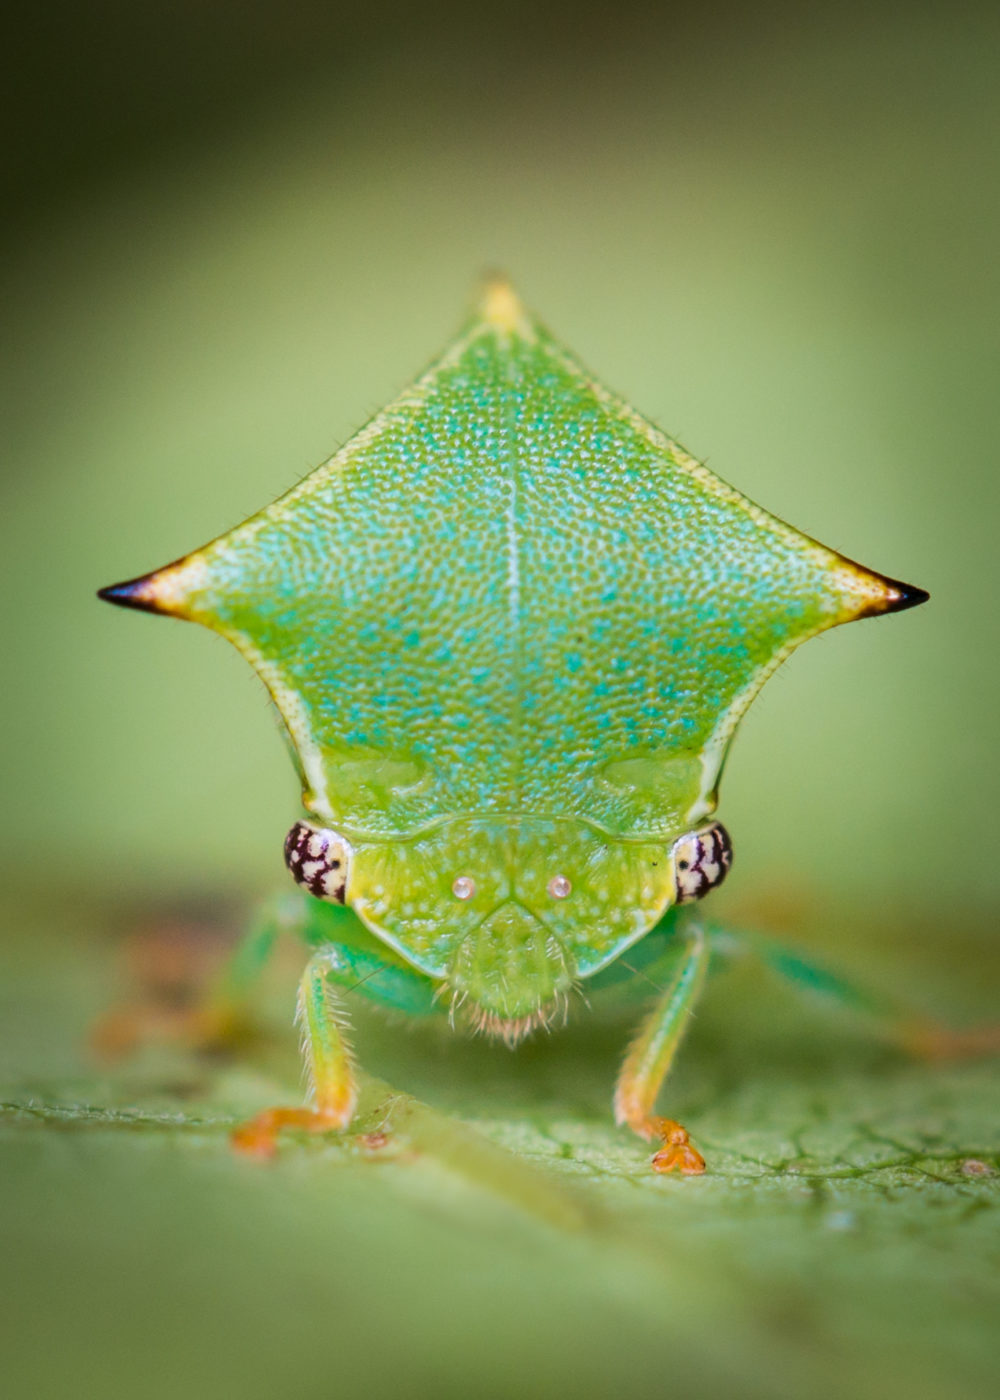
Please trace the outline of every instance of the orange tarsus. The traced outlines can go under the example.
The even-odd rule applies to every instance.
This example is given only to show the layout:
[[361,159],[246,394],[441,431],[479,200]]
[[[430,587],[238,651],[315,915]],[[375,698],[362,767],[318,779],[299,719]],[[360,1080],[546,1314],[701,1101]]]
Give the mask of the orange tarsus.
[[992,1025],[963,1030],[952,1030],[930,1021],[916,1020],[903,1025],[900,1035],[903,1046],[911,1055],[930,1061],[970,1058],[1000,1053],[1000,1026]]
[[652,1169],[659,1173],[666,1173],[675,1169],[686,1175],[702,1174],[706,1169],[705,1160],[691,1144],[687,1130],[673,1119],[650,1117],[644,1122],[639,1130],[643,1136],[650,1140],[659,1138],[664,1145],[651,1159]]
[[230,1138],[233,1149],[241,1154],[262,1159],[270,1159],[276,1155],[278,1134],[285,1128],[298,1128],[308,1132],[319,1133],[341,1129],[345,1126],[343,1114],[327,1110],[322,1111],[306,1108],[271,1108],[263,1111],[233,1131]]
[[133,1052],[146,1041],[175,1042],[195,1049],[212,1051],[228,1049],[251,1037],[252,1029],[236,1012],[228,1008],[207,1006],[193,1008],[164,1006],[151,1000],[111,1011],[100,1017],[91,1029],[89,1040],[91,1050],[102,1059],[113,1061]]

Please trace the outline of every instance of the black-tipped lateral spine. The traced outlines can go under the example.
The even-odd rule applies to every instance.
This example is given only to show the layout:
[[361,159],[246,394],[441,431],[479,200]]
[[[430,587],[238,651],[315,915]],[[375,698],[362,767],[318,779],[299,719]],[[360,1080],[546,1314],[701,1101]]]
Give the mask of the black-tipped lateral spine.
[[98,598],[120,606],[156,613],[164,611],[155,600],[154,593],[150,586],[151,574],[103,588],[97,591]]
[[856,618],[876,617],[905,610],[920,605],[929,599],[930,593],[916,586],[909,585],[873,571],[867,571],[881,586],[883,591],[856,614]]
[[916,586],[905,584],[901,582],[890,580],[889,582],[894,591],[898,594],[898,598],[889,605],[887,612],[899,612],[922,604],[929,600],[930,596],[929,592]]

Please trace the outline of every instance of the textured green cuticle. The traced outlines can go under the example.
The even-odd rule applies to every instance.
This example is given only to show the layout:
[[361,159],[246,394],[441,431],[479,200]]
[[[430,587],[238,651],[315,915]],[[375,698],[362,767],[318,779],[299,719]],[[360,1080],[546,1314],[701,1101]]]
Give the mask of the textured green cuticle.
[[838,623],[903,605],[901,588],[818,544],[750,503],[595,380],[523,307],[505,283],[492,283],[462,334],[421,378],[289,494],[205,548],[112,596],[200,622],[228,637],[259,671],[286,723],[312,816],[353,844],[346,900],[370,931],[407,963],[503,1019],[527,1016],[603,966],[655,926],[677,897],[670,847],[715,810],[719,777],[733,731],[754,694],[795,645]]

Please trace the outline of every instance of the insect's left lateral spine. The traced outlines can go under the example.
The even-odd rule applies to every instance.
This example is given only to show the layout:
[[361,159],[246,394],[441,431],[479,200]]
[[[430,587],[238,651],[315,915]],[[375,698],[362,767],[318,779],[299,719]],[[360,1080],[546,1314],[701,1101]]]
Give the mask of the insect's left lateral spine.
[[195,552],[146,575],[98,590],[98,597],[121,606],[166,615],[201,621],[213,627],[214,621],[210,614],[194,606],[194,600],[199,596],[203,597],[209,581],[209,573],[203,550]]
[[157,599],[151,580],[153,576],[149,575],[102,588],[97,591],[98,598],[124,607],[156,613],[161,613],[166,611]]

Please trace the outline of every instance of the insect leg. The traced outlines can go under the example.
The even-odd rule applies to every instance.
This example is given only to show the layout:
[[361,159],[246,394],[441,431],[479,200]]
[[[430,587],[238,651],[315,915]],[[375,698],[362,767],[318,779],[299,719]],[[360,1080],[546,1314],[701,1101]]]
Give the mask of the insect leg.
[[233,1148],[249,1155],[268,1157],[275,1154],[279,1132],[284,1128],[293,1127],[314,1132],[342,1129],[349,1125],[357,1100],[357,1082],[345,1015],[338,994],[328,979],[332,950],[319,950],[310,960],[303,974],[299,988],[296,1019],[302,1035],[302,1048],[310,1084],[312,1106],[297,1108],[278,1107],[265,1110],[235,1130],[232,1136]]
[[304,901],[294,896],[284,896],[266,902],[255,916],[194,1016],[201,1041],[207,1043],[218,1043],[238,1038],[247,1021],[247,1007],[256,984],[274,949],[279,935],[286,932],[300,933],[304,920]]
[[435,1012],[434,983],[399,962],[389,951],[380,946],[359,924],[359,934],[348,943],[318,947],[306,966],[299,987],[296,1021],[302,1035],[302,1050],[309,1082],[311,1107],[267,1109],[236,1129],[231,1140],[236,1150],[253,1156],[270,1157],[276,1150],[278,1133],[288,1127],[317,1133],[348,1128],[357,1104],[358,1084],[344,995],[357,992],[414,1015]]
[[350,908],[327,904],[295,892],[270,900],[252,924],[200,1010],[207,1039],[224,1040],[230,1027],[238,1030],[244,1019],[246,1002],[280,935],[289,933],[298,937],[313,950],[323,950],[329,961],[328,976],[347,990],[355,990],[366,998],[412,1014],[425,1014],[438,1009],[433,1000],[433,985],[370,934]]
[[659,1140],[664,1145],[653,1155],[652,1164],[654,1171],[666,1172],[676,1168],[686,1174],[702,1173],[705,1168],[704,1158],[690,1145],[687,1131],[674,1120],[657,1117],[653,1112],[658,1092],[669,1070],[683,1034],[691,1011],[704,985],[709,963],[708,942],[701,924],[691,920],[685,929],[686,941],[668,982],[628,1050],[618,1078],[614,1099],[615,1119],[649,1141]]
[[307,919],[300,931],[313,951],[322,951],[328,960],[327,976],[347,993],[359,996],[388,1008],[412,1015],[443,1014],[445,1009],[435,997],[436,984],[403,960],[396,952],[373,935],[350,908],[307,899]]
[[168,1040],[198,1048],[217,1047],[239,1040],[248,1032],[247,1004],[254,984],[272,952],[278,934],[285,928],[301,925],[301,906],[306,902],[293,897],[268,902],[249,925],[233,952],[227,955],[221,972],[213,975],[207,991],[199,989],[192,1000],[185,983],[183,999],[142,994],[134,1001],[109,1011],[99,1019],[91,1035],[91,1045],[104,1056],[116,1056],[132,1051],[142,1042]]
[[972,1057],[1000,1052],[1000,1027],[992,1025],[955,1031],[916,1011],[893,996],[863,988],[812,958],[771,939],[752,933],[733,934],[728,931],[712,932],[713,948],[725,953],[744,944],[766,966],[794,984],[872,1018],[888,1039],[916,1057],[935,1059]]

